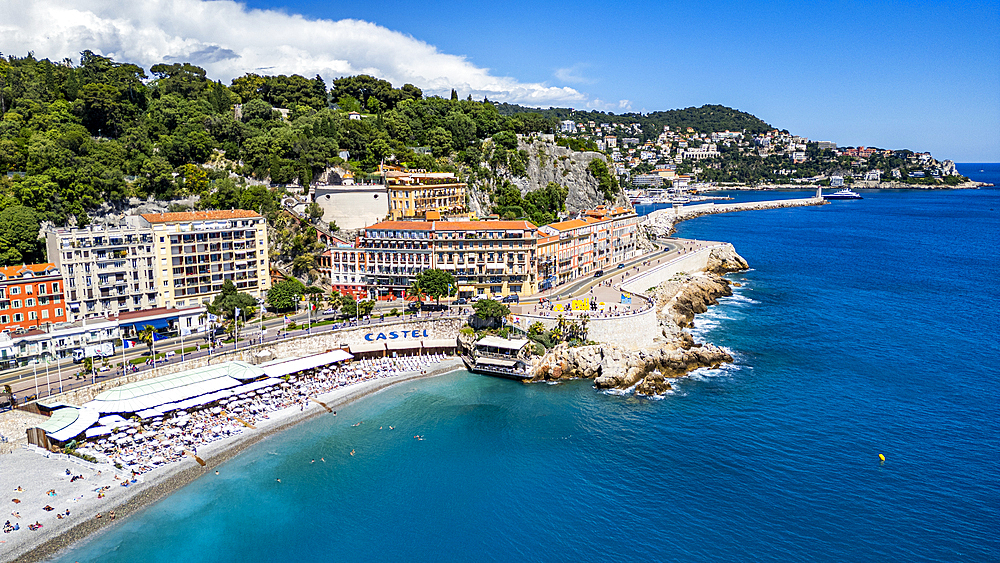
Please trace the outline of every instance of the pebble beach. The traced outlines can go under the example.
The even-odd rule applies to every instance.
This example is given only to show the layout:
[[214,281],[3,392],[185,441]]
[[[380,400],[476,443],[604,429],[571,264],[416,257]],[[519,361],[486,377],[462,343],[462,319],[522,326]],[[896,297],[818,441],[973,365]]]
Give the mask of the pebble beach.
[[[5,510],[2,520],[20,529],[2,534],[0,538],[0,561],[34,562],[46,560],[77,542],[118,522],[202,476],[216,472],[221,464],[262,439],[314,416],[334,416],[321,402],[334,412],[338,407],[401,382],[443,374],[463,367],[460,359],[448,358],[428,365],[422,369],[380,375],[312,396],[307,402],[296,402],[255,421],[254,428],[197,447],[197,456],[206,463],[202,467],[193,456],[155,467],[136,476],[107,462],[95,464],[64,454],[57,454],[33,447],[23,447],[0,457],[0,489]],[[31,531],[28,525],[41,524],[40,528]]]

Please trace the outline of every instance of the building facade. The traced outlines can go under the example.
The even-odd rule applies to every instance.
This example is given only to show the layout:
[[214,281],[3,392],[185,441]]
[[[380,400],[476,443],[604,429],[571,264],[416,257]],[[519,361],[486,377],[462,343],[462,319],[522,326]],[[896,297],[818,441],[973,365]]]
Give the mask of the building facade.
[[139,217],[130,217],[128,224],[117,227],[94,225],[83,228],[62,228],[46,231],[46,242],[48,255],[63,276],[67,312],[65,320],[74,321],[84,318],[104,317],[122,312],[135,311],[158,306],[159,302],[153,262],[153,234]]
[[366,228],[358,238],[357,248],[365,254],[357,259],[364,264],[369,293],[381,299],[403,297],[418,273],[435,267],[449,272],[455,277],[459,297],[485,296],[528,295],[537,292],[537,227],[525,221],[386,221]]
[[546,225],[539,228],[543,235],[559,237],[557,243],[547,239],[545,253],[551,264],[548,274],[555,277],[554,284],[558,285],[599,270],[607,269],[638,255],[638,218],[633,210],[619,207],[611,209],[601,206],[594,210],[585,211],[580,218]]
[[466,208],[466,183],[459,182],[455,174],[404,170],[394,167],[383,166],[381,171],[389,194],[389,220],[422,219],[428,218],[428,212],[435,212],[441,215],[460,213]]
[[538,286],[537,258],[538,228],[528,221],[443,221],[433,223],[434,267],[450,272],[456,277],[459,297],[486,296],[531,295],[537,292]]
[[210,211],[146,214],[141,216],[152,233],[153,259],[156,284],[161,298],[158,306],[180,308],[210,302],[220,293],[225,280],[232,280],[238,290],[262,300],[271,286],[270,281],[266,220],[256,212],[244,210]]
[[0,268],[0,331],[11,333],[22,333],[31,329],[66,321],[66,306],[63,294],[63,278],[54,263],[39,264],[4,267]]

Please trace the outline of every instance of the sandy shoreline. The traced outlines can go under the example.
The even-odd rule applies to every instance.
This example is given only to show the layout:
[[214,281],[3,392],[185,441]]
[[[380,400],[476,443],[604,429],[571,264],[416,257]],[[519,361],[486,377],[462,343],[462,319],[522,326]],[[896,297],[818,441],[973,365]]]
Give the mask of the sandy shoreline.
[[[21,519],[8,514],[1,519],[20,524],[20,530],[0,537],[0,561],[36,562],[52,558],[85,538],[114,524],[107,516],[113,510],[117,519],[125,519],[142,508],[175,492],[265,438],[327,411],[316,403],[312,403],[304,412],[292,406],[274,413],[254,430],[200,447],[197,454],[206,462],[205,468],[190,459],[168,465],[142,475],[139,482],[124,489],[114,475],[126,477],[127,472],[106,464],[95,465],[60,454],[40,453],[23,448],[0,457],[0,489],[5,496],[0,502],[21,513]],[[460,359],[450,358],[430,367],[426,373],[412,372],[390,377],[370,380],[336,389],[317,398],[333,409],[400,383],[444,374],[465,368]],[[55,526],[54,514],[70,508],[71,514]],[[38,531],[28,531],[28,524],[43,520],[45,525]],[[97,499],[95,488],[109,486],[104,499]],[[45,503],[55,506],[55,512],[43,512],[40,506]],[[84,479],[71,482],[66,468],[74,475],[84,475]],[[40,492],[55,488],[57,496],[49,497]],[[25,487],[25,492],[15,492],[18,486]],[[20,498],[21,504],[12,503],[12,498]],[[99,512],[104,516],[99,519],[95,517]]]

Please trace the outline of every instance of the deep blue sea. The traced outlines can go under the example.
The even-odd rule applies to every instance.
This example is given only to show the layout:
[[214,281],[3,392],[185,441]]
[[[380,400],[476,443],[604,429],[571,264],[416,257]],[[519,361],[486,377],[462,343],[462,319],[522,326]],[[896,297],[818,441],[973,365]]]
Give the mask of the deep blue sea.
[[[121,521],[119,525],[59,559],[68,562],[473,561],[996,561],[1000,558],[1000,419],[997,322],[998,236],[1000,232],[1000,189],[954,191],[864,191],[865,199],[812,207],[717,215],[680,224],[679,236],[731,241],[754,269],[730,276],[743,286],[696,321],[697,338],[729,347],[737,364],[686,378],[662,401],[604,394],[582,381],[556,385],[525,385],[461,372],[392,388],[269,438],[165,500]],[[1000,184],[1000,165],[961,165],[963,173]]]

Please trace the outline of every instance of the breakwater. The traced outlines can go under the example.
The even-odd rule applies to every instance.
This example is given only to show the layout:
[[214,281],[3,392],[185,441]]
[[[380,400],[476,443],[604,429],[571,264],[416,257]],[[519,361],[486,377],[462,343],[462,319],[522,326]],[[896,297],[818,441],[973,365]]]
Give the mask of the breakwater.
[[653,236],[668,236],[674,232],[674,226],[679,222],[707,215],[744,211],[773,209],[819,205],[828,203],[821,197],[802,198],[720,204],[710,203],[674,207],[656,210],[647,215],[641,225],[645,226]]

